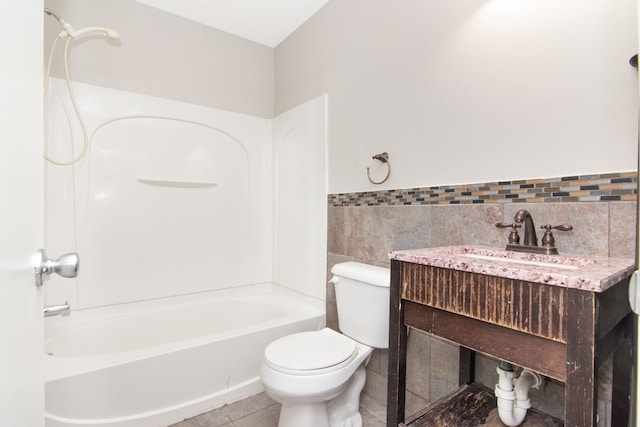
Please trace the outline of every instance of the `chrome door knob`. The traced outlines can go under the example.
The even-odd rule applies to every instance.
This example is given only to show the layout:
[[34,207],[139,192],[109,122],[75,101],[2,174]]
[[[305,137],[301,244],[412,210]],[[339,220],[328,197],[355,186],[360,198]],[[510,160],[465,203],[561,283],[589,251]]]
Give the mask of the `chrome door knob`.
[[52,260],[47,258],[43,249],[39,249],[39,260],[35,268],[36,282],[36,286],[42,286],[43,282],[43,278],[53,273],[59,274],[60,276],[68,278],[73,278],[77,276],[79,271],[79,255],[76,253],[71,253],[63,255],[56,260]]

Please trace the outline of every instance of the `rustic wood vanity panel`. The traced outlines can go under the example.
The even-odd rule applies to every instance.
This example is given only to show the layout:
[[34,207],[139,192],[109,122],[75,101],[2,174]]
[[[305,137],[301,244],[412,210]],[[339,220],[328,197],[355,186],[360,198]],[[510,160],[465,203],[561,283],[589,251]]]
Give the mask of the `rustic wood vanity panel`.
[[404,422],[407,325],[460,345],[460,385],[473,381],[473,356],[477,352],[524,367],[565,383],[565,425],[572,427],[596,426],[597,369],[610,354],[614,352],[612,426],[626,426],[628,422],[630,383],[632,359],[632,316],[627,299],[628,277],[600,292],[534,282],[391,259],[391,294],[388,407],[387,426],[422,426],[419,420]]
[[566,342],[566,332],[563,320],[567,288],[540,284],[500,277],[485,275],[417,264],[405,263],[401,273],[402,299],[511,329],[564,343]]

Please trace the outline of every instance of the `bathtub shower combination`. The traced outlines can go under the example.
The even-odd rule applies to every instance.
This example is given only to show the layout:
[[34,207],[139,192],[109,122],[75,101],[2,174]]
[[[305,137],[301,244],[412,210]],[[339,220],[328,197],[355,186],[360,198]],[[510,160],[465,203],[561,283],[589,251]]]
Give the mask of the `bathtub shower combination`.
[[47,359],[46,406],[47,426],[137,426],[157,426],[166,425],[262,391],[258,373],[264,348],[273,340],[293,332],[318,329],[323,323],[323,313],[295,294],[285,292],[270,285],[260,285],[240,290],[182,297],[174,297],[169,301],[151,301],[87,310],[72,314],[68,320],[59,318],[47,327],[48,340],[45,347],[49,355]]
[[[69,166],[46,165],[46,245],[51,255],[78,251],[81,260],[80,275],[75,279],[52,278],[45,288],[47,305],[68,301],[72,309],[69,317],[48,317],[45,322],[45,409],[47,426],[163,426],[260,392],[259,369],[265,347],[275,339],[296,332],[324,327],[326,204],[324,160],[325,97],[320,97],[271,120],[73,82],[78,105],[82,111],[89,142],[86,155]],[[51,79],[46,100],[46,155],[61,162],[77,158],[84,144],[62,80]],[[304,191],[304,204],[297,201]]]

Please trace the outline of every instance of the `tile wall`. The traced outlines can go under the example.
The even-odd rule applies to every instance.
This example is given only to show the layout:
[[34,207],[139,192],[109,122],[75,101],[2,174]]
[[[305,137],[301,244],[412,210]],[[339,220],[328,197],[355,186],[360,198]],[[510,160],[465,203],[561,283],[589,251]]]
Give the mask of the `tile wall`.
[[[514,214],[523,207],[531,213],[538,230],[541,224],[570,224],[575,228],[568,232],[553,232],[560,252],[588,256],[635,257],[636,231],[637,172],[621,173],[449,186],[328,195],[328,268],[339,262],[354,260],[389,267],[388,251],[395,250],[466,244],[501,247],[506,244],[509,230],[495,228],[497,222],[512,222]],[[430,337],[412,329],[409,336],[407,414],[412,413],[457,388],[458,350],[456,346]],[[387,365],[386,351],[376,350],[368,366],[367,381],[364,394],[382,404],[386,404],[386,389]],[[533,406],[558,418],[563,418],[564,384],[548,380],[541,390],[532,392],[531,398]],[[607,420],[610,408],[611,362],[607,361],[600,373],[598,404],[601,420]],[[476,379],[492,389],[496,380],[496,361],[483,357],[477,357]],[[334,290],[330,283],[327,288],[327,325],[338,329]]]

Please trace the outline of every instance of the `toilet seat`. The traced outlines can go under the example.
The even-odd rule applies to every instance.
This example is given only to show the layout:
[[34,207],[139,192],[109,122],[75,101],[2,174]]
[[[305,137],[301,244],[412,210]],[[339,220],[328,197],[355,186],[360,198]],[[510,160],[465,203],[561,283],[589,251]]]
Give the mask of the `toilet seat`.
[[280,338],[269,344],[265,350],[264,357],[265,364],[275,371],[293,375],[310,375],[323,374],[335,371],[349,364],[357,355],[358,345],[354,340],[331,329],[327,328],[319,331],[302,332]]

